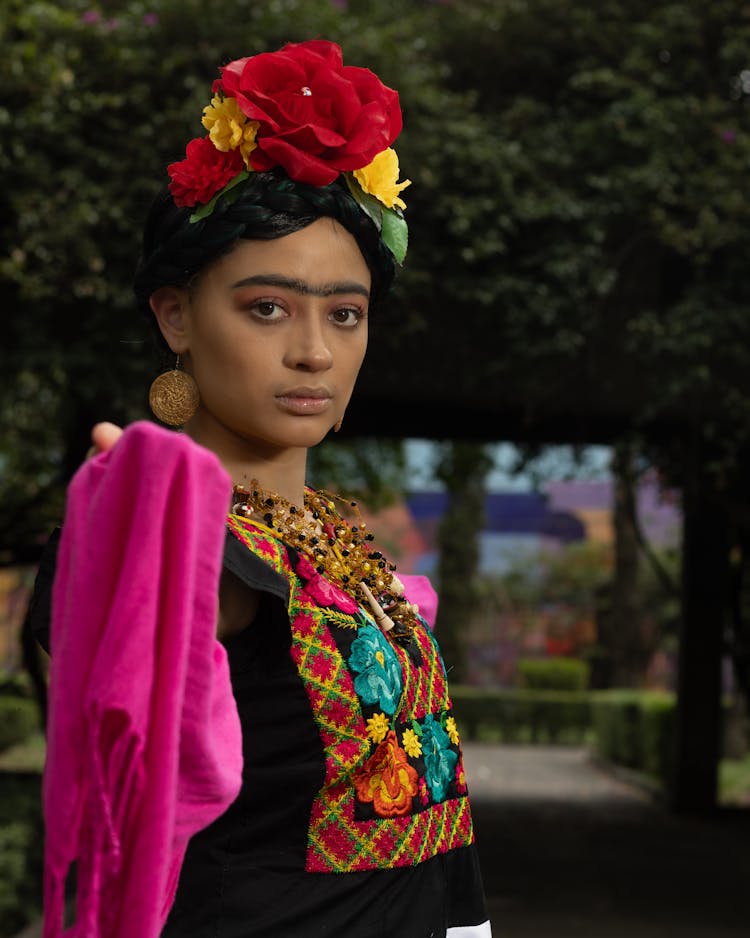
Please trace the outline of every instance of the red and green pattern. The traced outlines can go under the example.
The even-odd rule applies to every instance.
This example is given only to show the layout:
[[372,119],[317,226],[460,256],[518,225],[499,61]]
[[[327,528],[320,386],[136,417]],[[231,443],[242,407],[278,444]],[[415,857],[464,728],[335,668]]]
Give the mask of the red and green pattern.
[[[416,865],[438,854],[473,842],[472,820],[465,788],[452,790],[455,795],[431,804],[423,776],[419,780],[419,794],[409,798],[409,811],[395,816],[361,817],[355,786],[381,751],[368,736],[362,701],[355,690],[353,676],[335,636],[356,634],[359,619],[333,607],[321,607],[304,588],[304,581],[295,574],[284,546],[267,528],[230,515],[230,529],[252,551],[290,581],[289,614],[292,638],[291,653],[304,684],[325,752],[325,775],[323,785],[313,803],[308,831],[306,869],[310,872],[348,872]],[[411,727],[450,715],[451,707],[442,659],[426,624],[415,633],[422,660],[419,664],[398,643],[391,643],[401,666],[403,689],[389,738],[393,750],[403,759],[403,733]],[[460,751],[456,771],[463,778]]]
[[436,855],[471,843],[474,837],[468,798],[462,797],[436,804],[427,810],[404,816],[361,821],[354,819],[354,799],[350,785],[342,783],[332,789],[323,790],[314,803],[308,835],[308,850],[306,868],[309,872],[346,872],[416,865]]
[[394,643],[394,649],[399,656],[405,683],[402,711],[407,715],[404,719],[421,719],[429,713],[435,713],[448,710],[451,706],[443,664],[428,626],[416,630],[415,635],[423,663],[417,667],[406,649]]
[[259,557],[274,570],[288,578],[294,575],[286,548],[275,536],[272,531],[263,525],[236,515],[230,514],[227,522],[229,530],[254,554]]

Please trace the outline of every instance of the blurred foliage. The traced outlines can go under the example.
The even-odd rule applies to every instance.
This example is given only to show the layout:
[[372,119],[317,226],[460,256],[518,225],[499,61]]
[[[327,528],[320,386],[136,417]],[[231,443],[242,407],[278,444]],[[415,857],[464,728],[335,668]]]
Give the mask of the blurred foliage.
[[[502,574],[482,577],[480,584],[481,601],[472,632],[473,640],[481,645],[509,642],[523,649],[531,638],[538,644],[540,654],[578,656],[586,662],[593,687],[608,687],[617,681],[616,664],[621,645],[620,636],[613,634],[612,606],[614,598],[612,545],[585,539],[559,549],[519,552]],[[671,547],[650,548],[649,561],[640,563],[635,585],[634,607],[639,612],[633,621],[626,624],[631,643],[637,651],[639,667],[626,686],[641,686],[650,680],[648,669],[656,651],[663,652],[671,662],[676,651],[680,612],[679,595],[673,587],[679,580],[680,559],[679,544]],[[668,685],[674,675],[670,671],[658,677]]]
[[583,744],[591,739],[591,695],[585,691],[530,689],[490,689],[458,684],[453,684],[451,693],[454,709],[462,739],[486,742],[526,743]]
[[44,838],[42,815],[41,776],[39,772],[29,773],[0,772],[0,935],[7,936],[15,935],[32,921],[38,920],[41,910],[42,877]]
[[490,622],[501,616],[510,616],[523,632],[535,629],[543,622],[555,623],[565,632],[565,625],[574,628],[579,621],[589,621],[595,618],[599,594],[610,586],[612,572],[612,548],[608,545],[594,540],[584,540],[566,545],[558,550],[518,551],[502,574],[483,577],[481,586],[483,615]]
[[[65,485],[87,451],[90,426],[101,418],[123,423],[148,416],[145,393],[160,364],[146,325],[134,311],[130,280],[137,260],[141,224],[153,195],[164,181],[166,164],[182,157],[186,140],[202,131],[199,119],[219,63],[320,34],[346,43],[349,63],[364,57],[393,85],[408,56],[385,9],[383,29],[359,28],[357,18],[327,0],[279,0],[269,5],[237,0],[216,7],[191,0],[91,3],[8,0],[0,26],[0,174],[0,230],[5,250],[0,261],[0,287],[4,332],[0,355],[0,518],[7,558],[31,553],[61,514]],[[374,485],[372,468],[381,462],[366,444],[347,460],[362,485]],[[329,476],[332,459],[320,461]]]
[[[748,513],[742,485],[750,427],[748,319],[750,204],[744,197],[750,145],[750,7],[725,0],[676,2],[555,0],[414,0],[275,0],[267,5],[240,0],[211,5],[192,0],[6,1],[0,29],[0,228],[4,245],[0,268],[4,332],[0,353],[0,525],[14,548],[35,544],[61,511],[63,486],[86,452],[90,424],[101,418],[126,421],[146,416],[145,393],[157,366],[145,325],[134,312],[130,289],[142,217],[170,162],[195,133],[218,63],[321,34],[342,43],[348,63],[367,63],[401,94],[405,127],[398,146],[403,175],[414,180],[408,191],[409,254],[391,302],[397,314],[392,343],[414,342],[445,325],[460,324],[476,336],[477,366],[461,376],[480,391],[488,378],[508,376],[538,411],[557,400],[580,378],[595,378],[603,399],[618,389],[650,387],[646,402],[628,416],[634,429],[676,412],[694,416],[693,437],[710,448],[716,486]],[[656,440],[644,437],[642,447],[678,486],[683,480],[686,433]],[[389,455],[354,445],[361,462],[352,470],[368,486]],[[373,423],[387,434],[388,414]],[[338,461],[325,458],[324,475]]]
[[0,752],[25,739],[33,732],[39,728],[39,713],[35,701],[23,697],[2,695],[0,699]]
[[518,660],[518,669],[521,686],[533,690],[551,690],[584,691],[588,688],[589,674],[589,665],[584,660],[561,656],[546,658],[524,658]]
[[674,769],[674,734],[676,699],[674,694],[638,691],[615,690],[594,692],[591,699],[596,754],[608,762],[643,773],[668,791]]

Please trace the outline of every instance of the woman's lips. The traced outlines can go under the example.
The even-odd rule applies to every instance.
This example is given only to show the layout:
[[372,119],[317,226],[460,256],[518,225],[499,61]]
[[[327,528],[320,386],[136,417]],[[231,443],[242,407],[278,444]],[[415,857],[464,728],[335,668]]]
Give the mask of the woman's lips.
[[331,397],[328,392],[315,390],[300,389],[282,393],[276,398],[283,409],[289,413],[299,415],[318,414],[326,410],[330,406]]

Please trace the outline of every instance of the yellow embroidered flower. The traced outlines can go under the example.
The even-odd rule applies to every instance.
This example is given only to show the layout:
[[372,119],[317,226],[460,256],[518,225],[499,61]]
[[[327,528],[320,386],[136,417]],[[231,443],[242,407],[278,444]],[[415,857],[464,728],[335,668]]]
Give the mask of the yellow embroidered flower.
[[204,109],[202,123],[209,132],[209,136],[216,149],[225,152],[239,148],[247,169],[251,168],[249,162],[249,155],[256,146],[256,135],[260,123],[248,119],[241,111],[235,98],[230,97],[222,98],[218,95],[214,95],[211,104]]
[[368,736],[373,742],[378,743],[382,742],[389,730],[389,723],[387,718],[384,713],[380,712],[375,714],[367,720],[367,724]]
[[454,718],[452,716],[447,718],[446,723],[446,731],[452,744],[458,745],[459,741],[459,735],[457,725]]
[[409,728],[403,732],[402,744],[404,749],[408,755],[414,758],[418,758],[422,753],[422,747],[419,738],[413,729]]
[[377,155],[371,163],[361,169],[355,170],[353,174],[363,191],[373,196],[383,203],[388,208],[406,208],[405,204],[398,194],[411,183],[411,179],[398,183],[399,167],[397,154],[392,148],[388,148]]

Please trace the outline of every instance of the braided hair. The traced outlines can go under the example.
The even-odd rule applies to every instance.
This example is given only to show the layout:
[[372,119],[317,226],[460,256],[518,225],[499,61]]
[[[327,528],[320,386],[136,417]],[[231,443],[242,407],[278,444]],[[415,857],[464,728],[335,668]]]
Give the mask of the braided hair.
[[[151,294],[162,286],[185,286],[202,270],[229,251],[240,239],[271,240],[298,231],[322,217],[330,217],[338,221],[355,239],[371,273],[371,304],[375,304],[388,292],[395,274],[395,259],[383,244],[376,226],[360,207],[344,183],[338,180],[326,186],[317,187],[296,182],[280,172],[255,172],[237,188],[240,192],[235,199],[219,199],[211,214],[196,222],[189,222],[192,209],[177,207],[166,186],[155,198],[147,217],[144,229],[141,255],[135,273],[133,286],[138,305],[153,324],[149,301]],[[156,329],[157,339],[162,337]]]

